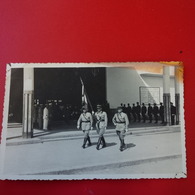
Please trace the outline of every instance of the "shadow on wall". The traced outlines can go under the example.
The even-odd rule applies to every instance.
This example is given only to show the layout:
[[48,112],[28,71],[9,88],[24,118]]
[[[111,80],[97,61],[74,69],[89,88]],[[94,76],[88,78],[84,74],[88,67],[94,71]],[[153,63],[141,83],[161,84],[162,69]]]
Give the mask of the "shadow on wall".
[[[129,103],[132,105],[133,103],[140,102],[140,87],[149,87],[142,77],[138,73],[135,69],[131,67],[132,68],[108,68],[106,69],[106,73],[107,83],[106,81],[107,87],[107,99],[110,104],[111,109],[115,108],[121,104],[122,103],[126,104]],[[150,96],[150,100],[154,102],[155,101],[152,94],[151,95],[150,91],[146,91],[148,96]]]

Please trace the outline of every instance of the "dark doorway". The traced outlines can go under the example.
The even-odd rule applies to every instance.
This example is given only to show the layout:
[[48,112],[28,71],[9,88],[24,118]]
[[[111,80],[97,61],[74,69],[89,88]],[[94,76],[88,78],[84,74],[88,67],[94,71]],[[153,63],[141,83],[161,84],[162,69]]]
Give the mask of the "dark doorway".
[[9,107],[8,122],[11,123],[22,123],[22,117],[23,99],[23,68],[12,68],[11,71],[11,77],[10,92]]

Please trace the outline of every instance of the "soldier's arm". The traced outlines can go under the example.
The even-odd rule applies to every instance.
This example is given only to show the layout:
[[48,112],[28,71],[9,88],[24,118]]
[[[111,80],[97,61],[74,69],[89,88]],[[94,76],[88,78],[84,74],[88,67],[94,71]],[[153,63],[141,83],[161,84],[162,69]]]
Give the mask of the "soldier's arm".
[[80,128],[81,118],[81,114],[77,122],[77,128],[79,129]]
[[91,114],[89,115],[91,126],[92,128],[93,122],[93,118]]
[[116,113],[112,119],[113,124],[116,125]]
[[108,119],[106,111],[105,113],[105,127],[107,127],[108,123]]

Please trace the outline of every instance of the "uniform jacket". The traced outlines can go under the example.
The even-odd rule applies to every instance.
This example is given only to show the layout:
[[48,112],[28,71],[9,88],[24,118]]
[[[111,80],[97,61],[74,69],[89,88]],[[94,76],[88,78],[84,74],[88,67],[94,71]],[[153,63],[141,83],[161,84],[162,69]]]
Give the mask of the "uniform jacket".
[[159,110],[160,109],[156,106],[154,106],[153,111],[154,114],[158,114]]
[[142,106],[142,110],[141,108],[142,114],[146,114],[147,110],[146,106]]
[[153,109],[152,106],[149,106],[148,109],[148,115],[151,115],[153,113]]
[[127,128],[129,124],[129,120],[128,119],[127,114],[126,114],[122,112],[120,113],[116,113],[113,118],[112,120],[114,124],[115,124],[119,123],[120,125],[120,123],[123,124],[123,122],[126,127]]
[[90,112],[85,112],[87,113],[82,113],[79,118],[77,122],[77,126],[81,126],[79,125],[83,122],[87,122],[91,123],[92,126],[93,121],[92,116]]
[[99,111],[101,112],[96,112],[95,114],[96,122],[99,123],[104,123],[104,126],[107,127],[108,120],[107,115],[107,113],[103,111]]

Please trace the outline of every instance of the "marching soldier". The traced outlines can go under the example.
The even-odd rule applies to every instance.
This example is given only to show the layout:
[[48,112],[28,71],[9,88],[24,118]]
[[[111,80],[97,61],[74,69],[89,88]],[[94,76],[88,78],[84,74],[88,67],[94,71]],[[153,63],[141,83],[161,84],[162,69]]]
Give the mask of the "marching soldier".
[[144,103],[142,103],[142,108],[141,109],[143,121],[145,124],[146,119],[146,115],[147,109]]
[[141,120],[141,113],[140,115],[141,111],[141,105],[140,107],[139,102],[137,102],[136,111],[137,116],[138,120],[139,123]]
[[133,104],[132,111],[133,119],[134,117],[134,122],[136,122],[136,109],[135,104]]
[[154,103],[153,112],[155,120],[155,123],[158,123],[158,116],[159,110],[157,105],[155,104],[157,103]]
[[152,123],[152,119],[153,109],[150,103],[148,105],[148,112],[149,122]]
[[116,126],[116,132],[118,136],[121,143],[120,147],[120,151],[123,151],[125,149],[125,145],[124,140],[125,134],[128,128],[129,122],[129,121],[127,116],[128,115],[123,112],[122,107],[118,107],[117,109],[117,113],[114,116],[112,120],[114,125]]
[[82,147],[85,148],[85,146],[88,140],[88,146],[91,146],[91,141],[89,135],[90,130],[92,130],[92,126],[93,122],[92,116],[90,112],[88,112],[88,110],[87,106],[83,106],[82,108],[82,112],[77,122],[77,129],[80,129],[80,126],[84,133],[84,139]]
[[103,135],[104,135],[105,132],[107,127],[108,121],[107,113],[106,112],[102,110],[102,106],[101,105],[97,105],[97,112],[95,113],[96,125],[97,132],[99,136],[99,137],[96,149],[99,150],[99,148],[102,142],[103,147],[102,145],[102,148],[106,147],[106,143]]
[[164,106],[162,102],[160,104],[160,109],[159,110],[161,121],[162,121],[161,124],[164,124]]

